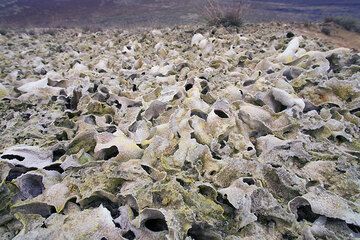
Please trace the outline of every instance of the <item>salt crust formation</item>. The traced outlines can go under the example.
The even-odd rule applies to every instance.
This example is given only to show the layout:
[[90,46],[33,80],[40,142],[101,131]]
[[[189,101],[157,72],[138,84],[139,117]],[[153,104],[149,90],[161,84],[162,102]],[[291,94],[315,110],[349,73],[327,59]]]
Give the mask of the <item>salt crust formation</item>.
[[217,239],[231,240],[240,239],[353,239],[360,236],[360,175],[359,168],[360,146],[359,136],[360,116],[360,54],[354,50],[329,46],[316,39],[300,36],[290,26],[278,24],[245,25],[238,33],[230,29],[202,27],[184,27],[136,32],[109,30],[93,33],[82,33],[76,30],[57,31],[54,37],[39,29],[29,32],[12,32],[0,37],[0,120],[0,239],[143,239],[184,239],[188,240]]

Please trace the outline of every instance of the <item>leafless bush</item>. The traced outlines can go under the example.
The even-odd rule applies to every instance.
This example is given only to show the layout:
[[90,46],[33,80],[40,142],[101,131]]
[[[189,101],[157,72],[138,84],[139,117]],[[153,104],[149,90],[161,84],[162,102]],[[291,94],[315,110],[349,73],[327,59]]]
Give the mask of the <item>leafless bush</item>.
[[309,21],[305,21],[304,23],[304,27],[309,28],[313,26],[313,24]]
[[328,36],[332,35],[331,34],[331,29],[327,27],[322,27],[321,30],[322,33]]
[[211,25],[221,26],[228,27],[232,26],[239,27],[243,25],[245,16],[250,8],[249,4],[242,0],[236,1],[229,3],[224,3],[223,1],[213,0],[206,0],[203,14],[207,22]]

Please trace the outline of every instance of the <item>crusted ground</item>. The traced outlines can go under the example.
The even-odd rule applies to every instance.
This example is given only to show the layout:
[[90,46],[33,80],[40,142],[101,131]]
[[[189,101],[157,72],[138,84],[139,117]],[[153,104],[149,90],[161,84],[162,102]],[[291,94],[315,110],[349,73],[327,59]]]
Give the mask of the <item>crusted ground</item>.
[[228,29],[203,26],[134,31],[107,30],[92,33],[75,30],[35,30],[23,32],[10,32],[0,37],[0,239],[195,239],[352,239],[360,236],[360,177],[359,168],[360,146],[359,134],[360,116],[360,56],[356,49],[338,48],[342,45],[293,25],[271,24],[249,24],[240,29]]

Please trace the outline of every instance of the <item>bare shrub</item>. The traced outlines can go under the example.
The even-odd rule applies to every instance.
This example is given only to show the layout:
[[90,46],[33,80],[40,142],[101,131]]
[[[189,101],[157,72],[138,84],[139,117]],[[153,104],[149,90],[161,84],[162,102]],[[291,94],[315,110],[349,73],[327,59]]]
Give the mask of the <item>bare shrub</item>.
[[226,3],[222,1],[214,0],[207,0],[204,7],[203,14],[207,22],[211,25],[228,27],[232,26],[239,27],[243,25],[246,12],[250,9],[250,5],[242,0],[234,2]]
[[305,29],[306,28],[309,28],[314,25],[309,21],[305,21],[304,24]]
[[332,35],[331,34],[331,29],[327,27],[322,27],[321,30],[322,33],[328,36]]

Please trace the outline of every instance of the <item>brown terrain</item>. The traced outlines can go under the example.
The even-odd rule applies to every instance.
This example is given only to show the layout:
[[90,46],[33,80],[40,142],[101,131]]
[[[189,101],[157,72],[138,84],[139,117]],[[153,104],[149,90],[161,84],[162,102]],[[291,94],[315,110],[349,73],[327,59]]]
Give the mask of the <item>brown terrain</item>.
[[[300,24],[296,26],[296,31],[298,34],[312,38],[318,39],[322,42],[328,45],[332,45],[335,47],[343,47],[357,50],[358,52],[360,49],[360,40],[359,33],[348,31],[341,27],[335,24],[313,24],[308,26],[304,26],[304,24]],[[321,30],[324,26],[330,30],[330,35],[327,35],[321,32]]]

